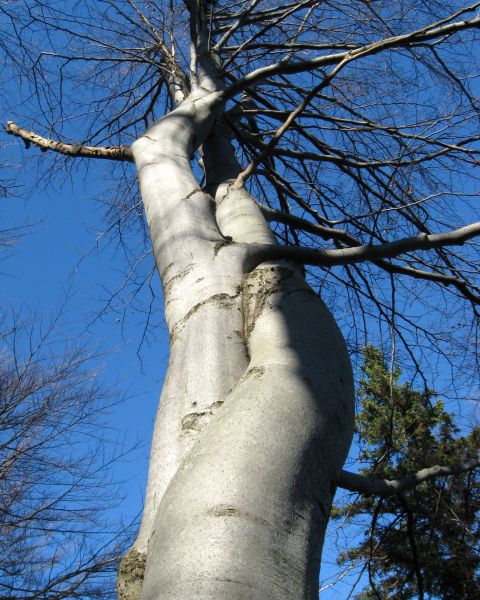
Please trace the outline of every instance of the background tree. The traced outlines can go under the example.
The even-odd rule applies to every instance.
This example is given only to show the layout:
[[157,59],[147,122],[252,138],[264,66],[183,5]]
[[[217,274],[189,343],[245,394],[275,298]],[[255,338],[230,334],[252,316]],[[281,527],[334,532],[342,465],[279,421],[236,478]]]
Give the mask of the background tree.
[[[153,258],[162,281],[171,348],[169,366],[154,434],[145,509],[140,532],[120,571],[119,590],[122,597],[165,598],[317,598],[321,548],[336,482],[355,489],[388,491],[399,486],[340,472],[353,435],[353,389],[349,355],[364,345],[365,335],[386,335],[410,357],[413,372],[424,378],[435,360],[440,369],[452,365],[452,393],[463,394],[477,368],[476,347],[479,303],[477,173],[479,147],[475,47],[478,37],[480,3],[418,1],[308,1],[286,4],[261,0],[234,2],[67,1],[18,0],[1,7],[9,25],[2,43],[7,62],[8,90],[15,85],[15,103],[5,100],[11,119],[6,132],[47,153],[49,175],[67,157],[100,159],[117,163],[115,177],[126,176],[127,183],[112,210],[111,230],[130,233],[129,224],[143,224],[142,205],[150,232]],[[137,268],[149,254],[122,235],[123,249]],[[131,163],[135,163],[142,203],[131,192]],[[333,308],[349,344],[348,348],[325,302]]]
[[[369,584],[357,597],[362,598],[422,598],[471,599],[479,597],[480,558],[479,548],[480,530],[480,483],[477,471],[466,470],[459,474],[451,473],[441,478],[428,480],[402,494],[381,498],[370,496],[345,504],[335,516],[356,520],[362,515],[370,517],[371,522],[364,539],[340,558],[343,564],[360,559],[367,561]],[[389,373],[383,353],[375,347],[366,347],[358,396],[357,437],[361,474],[369,478],[400,479],[427,466],[440,465],[456,467],[475,463],[480,445],[480,428],[476,427],[466,435],[462,435],[442,403],[431,390],[417,391],[409,383],[399,384],[400,368]]]
[[[107,428],[108,413],[118,407],[122,399],[115,390],[102,387],[98,380],[98,357],[58,334],[63,328],[61,310],[47,327],[31,313],[23,316],[5,307],[0,316],[0,599],[21,600],[76,598],[115,598],[114,574],[120,558],[129,542],[129,529],[118,520],[114,523],[107,512],[122,499],[111,477],[112,464],[122,459],[126,451]],[[21,236],[32,232],[32,226],[4,227],[0,234],[2,276],[8,278],[9,268],[8,257]]]
[[112,440],[108,444],[103,416],[120,402],[117,396],[98,385],[96,372],[87,368],[94,358],[81,348],[68,348],[55,339],[53,326],[37,335],[30,324],[3,316],[0,346],[0,598],[10,599],[105,598],[115,597],[111,574],[116,570],[119,558],[128,540],[128,530],[116,523],[117,533],[112,533],[112,523],[107,520],[107,512],[117,500],[118,492],[108,476],[109,468],[123,453]]

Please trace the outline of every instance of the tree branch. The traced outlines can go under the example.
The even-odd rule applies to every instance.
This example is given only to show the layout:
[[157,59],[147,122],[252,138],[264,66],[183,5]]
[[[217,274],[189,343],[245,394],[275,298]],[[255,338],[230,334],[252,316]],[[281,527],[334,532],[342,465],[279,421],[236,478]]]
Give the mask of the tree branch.
[[118,146],[97,147],[89,146],[84,146],[80,144],[67,144],[63,142],[41,137],[33,132],[24,129],[18,126],[14,122],[8,121],[5,130],[7,134],[21,138],[24,142],[27,149],[33,144],[40,148],[44,152],[49,150],[69,156],[74,157],[94,158],[110,160],[125,161],[133,161],[129,147],[124,145]]
[[[318,236],[325,240],[330,239],[357,247],[362,245],[356,238],[342,229],[324,226],[286,212],[273,209],[257,201],[257,203],[267,221],[273,221],[286,224],[292,227]],[[402,265],[392,263],[387,260],[372,260],[376,266],[390,273],[405,275],[418,279],[422,279],[435,282],[446,285],[453,285],[466,297],[476,303],[480,303],[480,297],[474,294],[469,290],[467,282],[455,276],[437,272],[424,270]]]
[[342,470],[337,480],[337,485],[342,488],[354,492],[358,492],[367,495],[377,495],[385,497],[399,494],[412,489],[424,482],[440,477],[446,477],[452,475],[456,475],[476,469],[480,466],[480,458],[476,458],[459,465],[443,466],[437,465],[424,469],[400,479],[392,480],[370,478],[354,473],[348,471]]
[[162,60],[168,73],[167,82],[170,95],[173,102],[178,105],[188,96],[190,89],[188,78],[175,60],[175,52],[173,42],[172,43],[172,51],[168,48],[161,34],[146,16],[132,0],[127,0],[128,4],[133,8],[142,22],[147,26],[156,42],[162,54]]
[[247,166],[237,177],[232,186],[238,189],[244,185],[247,178],[253,173],[255,168],[266,158],[270,155],[271,151],[276,147],[283,135],[293,123],[295,119],[303,112],[310,102],[328,82],[329,78],[327,77],[318,85],[313,88],[306,96],[303,100],[288,116],[259,154],[253,158]]
[[434,234],[421,233],[415,236],[381,244],[365,244],[348,248],[319,250],[294,246],[277,246],[261,244],[251,244],[250,258],[256,263],[277,259],[290,259],[307,264],[321,266],[331,266],[353,264],[361,262],[379,260],[398,257],[403,254],[417,250],[430,250],[447,246],[462,245],[470,239],[480,235],[480,222],[476,222],[466,226],[451,231]]
[[272,220],[289,224],[295,227],[320,236],[324,239],[331,239],[352,245],[347,248],[320,250],[295,246],[275,246],[268,244],[249,244],[249,267],[253,268],[262,262],[283,259],[292,260],[305,264],[324,267],[347,265],[369,261],[385,271],[437,282],[446,286],[453,286],[466,298],[474,304],[480,304],[480,296],[469,288],[479,289],[457,276],[392,263],[387,260],[415,250],[429,250],[454,245],[462,245],[469,239],[480,235],[480,221],[449,232],[434,234],[421,233],[416,236],[388,243],[374,245],[362,244],[345,231],[313,224],[306,220],[280,211],[273,210],[259,204],[267,220]]
[[415,537],[415,523],[413,511],[409,507],[405,497],[401,494],[399,498],[407,517],[407,532],[412,553],[413,563],[413,569],[415,572],[417,582],[418,594],[419,600],[424,600],[423,579],[418,553],[417,545]]
[[257,203],[265,219],[270,222],[272,221],[289,225],[292,227],[318,236],[325,240],[329,239],[333,239],[354,245],[362,245],[355,238],[342,229],[338,229],[321,225],[287,212],[271,208],[257,201]]
[[480,5],[480,1],[466,8],[463,8],[447,18],[412,32],[406,34],[390,37],[343,52],[320,56],[310,59],[297,61],[283,60],[255,70],[233,83],[225,92],[225,99],[229,99],[245,89],[256,85],[275,75],[300,73],[334,65],[345,64],[358,58],[373,55],[388,49],[411,47],[422,45],[431,40],[448,37],[462,30],[480,27],[480,17],[477,16],[469,20],[463,20],[450,23],[450,21],[466,12],[475,11]]

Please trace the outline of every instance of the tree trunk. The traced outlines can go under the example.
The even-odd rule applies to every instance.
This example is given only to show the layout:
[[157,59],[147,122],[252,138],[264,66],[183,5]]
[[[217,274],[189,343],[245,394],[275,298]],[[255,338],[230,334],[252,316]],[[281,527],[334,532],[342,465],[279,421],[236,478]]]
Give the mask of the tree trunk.
[[[306,283],[300,266],[286,261],[251,265],[248,243],[276,243],[258,207],[246,190],[228,187],[238,167],[219,123],[222,108],[217,95],[200,90],[190,95],[177,109],[157,122],[132,146],[156,259],[163,286],[167,324],[170,332],[170,360],[154,433],[145,510],[139,536],[119,570],[119,596],[128,600],[142,596],[142,600],[177,599],[317,599],[321,549],[337,475],[345,459],[353,432],[353,388],[350,362],[343,337],[325,305]],[[189,164],[194,151],[202,142],[209,194],[200,188]]]

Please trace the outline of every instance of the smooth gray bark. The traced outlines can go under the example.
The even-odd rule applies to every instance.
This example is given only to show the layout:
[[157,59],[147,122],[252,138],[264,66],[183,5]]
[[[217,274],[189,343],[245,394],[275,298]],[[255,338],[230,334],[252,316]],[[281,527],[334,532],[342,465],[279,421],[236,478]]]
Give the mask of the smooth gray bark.
[[[288,261],[261,264],[250,269],[249,244],[276,243],[257,204],[245,190],[228,187],[238,170],[231,147],[218,122],[222,108],[217,94],[198,90],[171,113],[156,123],[132,147],[157,263],[164,290],[166,318],[171,342],[169,365],[154,433],[145,510],[141,529],[119,581],[120,597],[138,598],[145,554],[147,559],[141,599],[317,598],[321,549],[337,476],[345,459],[353,432],[353,387],[350,363],[344,340],[329,311],[304,280],[301,268]],[[194,151],[202,143],[209,193],[200,189],[189,163]]]

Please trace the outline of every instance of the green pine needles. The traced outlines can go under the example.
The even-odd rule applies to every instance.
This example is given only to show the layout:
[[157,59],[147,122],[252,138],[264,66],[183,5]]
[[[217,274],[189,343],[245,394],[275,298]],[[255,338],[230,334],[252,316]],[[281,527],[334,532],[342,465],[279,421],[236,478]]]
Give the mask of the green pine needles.
[[[352,561],[365,560],[368,583],[356,599],[387,599],[440,598],[445,600],[480,599],[480,473],[473,471],[430,480],[403,494],[384,498],[361,497],[334,509],[334,517],[347,517],[352,522],[370,522],[360,543],[341,555],[339,563],[345,565]],[[397,366],[390,373],[382,351],[369,345],[364,352],[363,376],[358,389],[359,411],[357,418],[357,441],[360,447],[359,460],[364,466],[360,474],[370,477],[384,479],[398,479],[424,468],[436,465],[454,465],[477,457],[480,444],[480,427],[475,427],[469,435],[462,436],[452,417],[432,390],[421,391],[399,382],[401,371]]]

